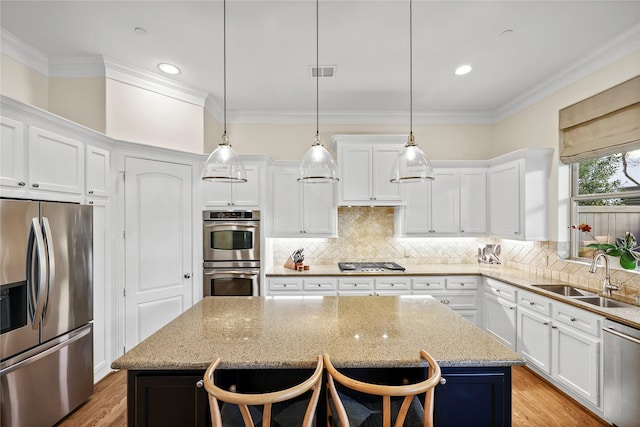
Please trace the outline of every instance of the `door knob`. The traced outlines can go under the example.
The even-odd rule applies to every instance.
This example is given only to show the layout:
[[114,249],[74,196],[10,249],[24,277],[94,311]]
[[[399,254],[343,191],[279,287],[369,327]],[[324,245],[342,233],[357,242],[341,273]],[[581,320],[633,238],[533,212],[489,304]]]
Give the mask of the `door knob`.
[[185,273],[184,276],[185,279],[187,279],[191,278],[191,274],[189,273]]

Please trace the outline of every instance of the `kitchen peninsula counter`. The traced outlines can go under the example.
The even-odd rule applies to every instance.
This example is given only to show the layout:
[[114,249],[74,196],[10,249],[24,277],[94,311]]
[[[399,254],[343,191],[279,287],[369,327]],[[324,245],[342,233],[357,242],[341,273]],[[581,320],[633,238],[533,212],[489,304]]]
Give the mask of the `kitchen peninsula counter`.
[[[439,426],[475,425],[480,426],[509,426],[511,422],[511,366],[524,364],[520,356],[496,341],[483,331],[430,296],[352,297],[329,296],[321,297],[207,297],[115,361],[111,368],[128,370],[128,426],[159,425],[209,425],[207,393],[198,385],[207,366],[217,357],[221,358],[217,380],[223,385],[254,383],[268,373],[272,390],[292,386],[292,377],[298,382],[313,371],[319,354],[328,353],[337,368],[357,371],[361,368],[370,368],[391,378],[422,378],[426,366],[419,356],[419,349],[425,349],[439,362],[446,383],[436,387],[435,418]],[[324,399],[320,399],[318,426],[322,424]],[[460,404],[466,408],[466,412],[459,412]]]

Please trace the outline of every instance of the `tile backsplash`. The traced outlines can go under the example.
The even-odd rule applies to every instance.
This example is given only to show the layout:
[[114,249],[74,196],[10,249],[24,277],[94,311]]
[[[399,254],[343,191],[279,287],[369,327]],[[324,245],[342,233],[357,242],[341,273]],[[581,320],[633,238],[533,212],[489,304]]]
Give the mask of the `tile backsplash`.
[[[402,238],[398,239],[394,237],[394,207],[340,207],[338,211],[338,238],[328,239],[273,239],[273,257],[275,265],[282,265],[290,254],[297,248],[304,247],[305,263],[312,265],[330,265],[345,261],[393,261],[402,265],[421,264],[474,264],[478,262],[478,249],[488,244],[501,244],[502,268],[511,268],[525,271],[545,279],[556,279],[596,291],[600,289],[604,275],[604,269],[600,267],[595,275],[588,272],[588,265],[582,262],[568,261],[562,258],[567,252],[567,244],[550,241],[536,242],[505,240],[490,238]],[[640,293],[640,274],[615,268],[618,259],[612,258],[611,282],[615,284],[619,283],[623,290],[615,294],[631,298]]]

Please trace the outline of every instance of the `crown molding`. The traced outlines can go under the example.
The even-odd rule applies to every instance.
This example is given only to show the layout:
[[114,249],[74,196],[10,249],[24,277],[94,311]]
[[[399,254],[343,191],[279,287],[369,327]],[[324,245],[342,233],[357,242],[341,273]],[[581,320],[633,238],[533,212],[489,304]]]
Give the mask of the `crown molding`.
[[125,64],[109,58],[104,58],[105,76],[107,78],[128,84],[189,103],[204,107],[208,93],[200,88],[181,83],[176,81],[142,69]]
[[3,28],[0,28],[0,51],[6,55],[46,76],[49,76],[49,69],[48,56],[43,52]]
[[493,122],[497,123],[517,113],[551,95],[567,87],[581,79],[614,62],[640,49],[640,24],[637,25],[601,46],[590,54],[563,68],[550,78],[531,88],[516,98],[495,111]]

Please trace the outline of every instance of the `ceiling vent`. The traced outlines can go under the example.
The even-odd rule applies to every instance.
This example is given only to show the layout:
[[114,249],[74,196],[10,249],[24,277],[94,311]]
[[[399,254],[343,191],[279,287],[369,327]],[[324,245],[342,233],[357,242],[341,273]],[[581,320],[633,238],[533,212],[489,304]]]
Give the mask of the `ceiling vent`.
[[318,77],[335,77],[336,70],[336,66],[334,65],[332,66],[309,66],[310,72],[311,77],[315,78]]

